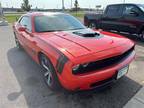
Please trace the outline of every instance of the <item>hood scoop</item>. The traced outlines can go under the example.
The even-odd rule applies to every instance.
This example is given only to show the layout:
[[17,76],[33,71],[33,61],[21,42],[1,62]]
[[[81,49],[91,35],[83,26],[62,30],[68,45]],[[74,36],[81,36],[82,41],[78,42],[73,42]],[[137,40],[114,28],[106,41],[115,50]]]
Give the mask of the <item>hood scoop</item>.
[[84,37],[96,37],[100,36],[100,34],[89,29],[83,29],[85,30],[76,31],[72,32],[73,34]]

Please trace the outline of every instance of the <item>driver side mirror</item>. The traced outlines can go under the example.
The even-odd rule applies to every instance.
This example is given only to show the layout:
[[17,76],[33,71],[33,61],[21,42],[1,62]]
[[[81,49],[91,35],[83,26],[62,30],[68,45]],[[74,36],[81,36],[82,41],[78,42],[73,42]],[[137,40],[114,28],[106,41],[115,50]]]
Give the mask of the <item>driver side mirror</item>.
[[17,29],[21,32],[26,31],[26,27],[25,27],[22,26]]

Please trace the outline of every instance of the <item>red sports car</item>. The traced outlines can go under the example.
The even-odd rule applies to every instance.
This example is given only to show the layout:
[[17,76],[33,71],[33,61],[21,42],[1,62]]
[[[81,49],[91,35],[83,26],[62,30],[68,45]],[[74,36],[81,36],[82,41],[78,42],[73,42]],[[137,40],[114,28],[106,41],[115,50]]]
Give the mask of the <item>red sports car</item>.
[[29,13],[22,16],[13,26],[14,33],[15,37],[15,41],[18,48],[24,48],[28,54],[39,64],[47,71],[43,74],[48,85],[51,89],[56,90],[60,87],[62,87],[68,90],[73,91],[86,90],[95,88],[103,86],[109,84],[109,83],[119,79],[127,73],[129,68],[129,64],[131,63],[135,56],[135,50],[134,52],[135,45],[132,41],[126,38],[119,35],[107,32],[95,30],[90,29],[85,27],[82,23],[72,16],[67,14],[61,13],[52,13],[32,12],[34,13]]

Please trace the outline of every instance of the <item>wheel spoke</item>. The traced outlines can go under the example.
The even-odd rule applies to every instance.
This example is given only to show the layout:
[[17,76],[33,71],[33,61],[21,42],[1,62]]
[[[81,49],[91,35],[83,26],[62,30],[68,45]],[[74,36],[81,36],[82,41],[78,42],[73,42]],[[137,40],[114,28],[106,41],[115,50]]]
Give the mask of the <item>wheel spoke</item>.
[[47,77],[49,73],[50,72],[45,72],[44,76]]
[[51,85],[51,75],[49,73],[47,81],[48,85]]
[[47,61],[44,59],[47,59],[43,57],[42,60],[42,65],[46,70],[50,70],[49,69],[46,64],[47,64]]
[[43,67],[47,70],[49,70],[47,66],[44,64],[43,63]]
[[52,84],[52,75],[50,70],[48,66],[47,65],[48,62],[46,58],[44,57],[42,57],[42,62],[41,62],[43,67],[47,70],[46,71],[44,75],[46,77],[46,81],[49,86],[53,85]]

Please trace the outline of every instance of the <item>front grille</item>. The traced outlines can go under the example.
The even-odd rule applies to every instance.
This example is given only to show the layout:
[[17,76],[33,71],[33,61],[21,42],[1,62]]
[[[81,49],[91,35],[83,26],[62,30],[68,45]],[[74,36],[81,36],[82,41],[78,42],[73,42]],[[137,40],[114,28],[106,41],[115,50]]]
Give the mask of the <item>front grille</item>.
[[120,62],[127,58],[132,52],[134,49],[134,47],[133,47],[121,55],[116,56],[109,58],[97,61],[89,63],[90,64],[86,67],[85,68],[81,66],[80,67],[78,70],[73,71],[73,74],[78,75],[76,74],[81,74],[91,72],[97,70],[98,70],[111,66]]

